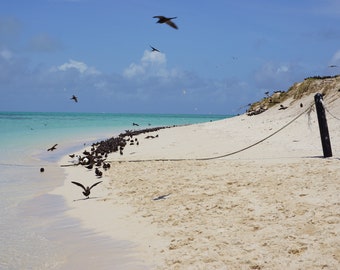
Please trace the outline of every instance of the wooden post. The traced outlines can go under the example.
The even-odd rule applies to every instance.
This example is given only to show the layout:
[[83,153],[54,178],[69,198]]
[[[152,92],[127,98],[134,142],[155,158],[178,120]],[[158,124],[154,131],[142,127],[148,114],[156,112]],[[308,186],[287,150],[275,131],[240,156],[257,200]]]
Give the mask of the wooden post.
[[314,97],[316,108],[319,126],[320,133],[322,145],[323,149],[324,157],[332,157],[332,152],[329,134],[326,116],[325,111],[323,104],[323,98],[322,94],[318,93],[314,96]]

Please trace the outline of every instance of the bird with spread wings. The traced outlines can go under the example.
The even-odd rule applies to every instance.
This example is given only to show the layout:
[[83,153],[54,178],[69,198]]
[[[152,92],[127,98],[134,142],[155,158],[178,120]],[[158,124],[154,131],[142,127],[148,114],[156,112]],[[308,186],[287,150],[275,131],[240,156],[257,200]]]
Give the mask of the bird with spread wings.
[[95,183],[90,187],[88,186],[86,187],[82,184],[78,182],[72,181],[72,183],[83,188],[85,190],[82,192],[85,197],[87,197],[88,200],[90,193],[90,192],[92,188],[102,182],[102,181],[97,182]]
[[171,27],[175,29],[178,29],[177,25],[172,21],[172,19],[176,19],[178,17],[173,17],[169,18],[162,16],[153,16],[153,18],[158,18],[158,21],[155,23],[161,23],[159,24],[165,23]]

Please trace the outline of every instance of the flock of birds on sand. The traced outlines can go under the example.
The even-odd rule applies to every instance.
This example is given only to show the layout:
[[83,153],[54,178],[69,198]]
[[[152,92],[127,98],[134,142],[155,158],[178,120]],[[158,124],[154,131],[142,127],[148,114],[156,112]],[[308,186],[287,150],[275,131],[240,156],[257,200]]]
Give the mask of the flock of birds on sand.
[[[124,148],[127,144],[132,145],[139,145],[139,140],[133,137],[142,133],[153,132],[166,127],[158,127],[154,128],[150,128],[136,131],[127,130],[123,133],[116,137],[92,144],[90,151],[85,150],[82,156],[73,154],[69,155],[70,158],[77,158],[77,163],[72,165],[83,165],[86,169],[91,170],[95,167],[94,171],[97,178],[101,178],[103,174],[103,171],[99,169],[108,170],[111,166],[109,162],[106,161],[108,154],[114,152],[119,152],[122,156]],[[153,18],[158,19],[156,23],[162,24],[166,24],[174,29],[178,29],[178,27],[172,20],[178,18],[176,17],[154,16]],[[82,192],[86,199],[90,198],[91,189],[103,182],[101,181],[96,182],[90,186],[86,186],[81,183],[74,181],[70,182],[80,187],[84,190]],[[47,151],[53,151],[57,149],[58,144],[54,144],[54,145],[47,149]],[[78,98],[75,94],[70,99],[77,103],[78,103]],[[150,45],[151,51],[154,52],[161,52],[158,49]],[[150,139],[157,138],[159,135],[153,136],[150,135],[145,137],[145,139]],[[45,172],[44,168],[40,168],[40,172]],[[140,126],[136,123],[133,123],[132,126]],[[167,196],[169,195],[165,195],[164,198]]]
[[[77,155],[73,154],[68,156],[73,159],[76,158],[75,165],[79,165],[83,166],[88,170],[94,170],[95,176],[100,179],[103,175],[103,171],[110,169],[111,165],[107,160],[108,154],[116,152],[123,156],[124,152],[124,148],[128,145],[133,146],[139,146],[139,141],[136,136],[138,135],[157,131],[164,128],[168,128],[170,126],[166,126],[162,127],[158,127],[136,130],[127,130],[115,137],[92,144],[90,151],[86,150],[83,151],[82,155]],[[102,182],[102,181],[97,182],[90,187],[86,187],[82,184],[74,181],[72,183],[79,186],[83,188],[84,192],[83,193],[87,200],[90,194],[90,191],[93,187]],[[148,139],[157,138],[159,135],[153,136],[148,135],[143,139]]]
[[[135,146],[139,146],[139,141],[137,135],[143,134],[151,132],[155,132],[161,129],[168,128],[171,126],[164,126],[160,127],[155,127],[137,130],[125,130],[125,132],[120,134],[116,137],[113,137],[109,139],[98,142],[92,144],[90,150],[83,150],[82,155],[70,154],[69,156],[72,160],[72,166],[82,166],[89,171],[93,171],[94,168],[94,173],[97,178],[101,178],[103,175],[103,170],[105,171],[111,168],[111,164],[107,160],[108,154],[112,153],[117,152],[121,155],[124,155],[124,148],[128,145]],[[83,184],[75,181],[70,182],[84,189],[83,190],[83,194],[86,198],[84,199],[89,199],[90,192],[92,188],[102,182],[102,181],[97,182],[90,186],[85,187]],[[54,144],[54,145],[47,149],[47,151],[53,151],[57,149],[58,144]],[[158,134],[154,136],[152,135],[145,136],[144,140],[145,139],[153,139],[158,137]],[[44,168],[40,168],[40,172],[44,172]]]

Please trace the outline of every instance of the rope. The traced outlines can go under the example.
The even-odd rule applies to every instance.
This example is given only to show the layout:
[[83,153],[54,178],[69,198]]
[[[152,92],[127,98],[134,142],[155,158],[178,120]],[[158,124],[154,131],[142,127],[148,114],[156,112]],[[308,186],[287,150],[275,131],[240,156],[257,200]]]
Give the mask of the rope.
[[0,163],[1,166],[16,167],[24,167],[31,168],[46,167],[55,167],[57,166],[53,165],[48,164],[50,165],[43,164],[35,165],[26,164],[28,165],[22,164],[18,164],[4,163]]
[[0,163],[1,166],[9,166],[24,167],[36,167],[34,165],[30,165],[16,164],[4,163]]
[[246,147],[236,151],[223,155],[214,157],[197,159],[198,160],[209,160],[216,159],[229,156],[242,152],[255,146],[263,142],[281,131],[297,120],[300,117],[308,111],[314,104],[310,106],[304,111],[298,115],[282,127],[266,137]]
[[324,109],[334,118],[340,121],[340,118],[337,117],[329,111],[327,107],[323,104],[324,105]]
[[[223,155],[211,157],[202,158],[188,159],[161,159],[141,160],[136,160],[118,161],[115,162],[138,162],[157,161],[178,161],[191,160],[195,160],[200,161],[217,159],[233,155],[242,152],[255,146],[263,142],[281,131],[287,127],[295,121],[304,114],[308,112],[314,105],[315,104],[311,104],[308,108],[294,118],[286,124],[279,129],[274,132],[266,137],[248,146],[233,152],[228,153]],[[113,162],[115,161],[110,161]]]

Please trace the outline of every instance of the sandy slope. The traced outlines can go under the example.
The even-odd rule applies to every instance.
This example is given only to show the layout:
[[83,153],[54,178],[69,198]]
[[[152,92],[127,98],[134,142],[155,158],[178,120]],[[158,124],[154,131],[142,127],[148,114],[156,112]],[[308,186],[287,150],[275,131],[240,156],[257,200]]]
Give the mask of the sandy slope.
[[[229,119],[195,125],[160,130],[152,134],[160,137],[153,139],[144,139],[145,135],[138,135],[139,145],[126,147],[123,157],[116,153],[109,156],[112,166],[103,179],[103,183],[93,190],[94,199],[74,202],[80,195],[79,188],[71,184],[69,180],[79,180],[90,185],[96,180],[93,173],[80,167],[67,167],[65,184],[53,192],[65,197],[70,206],[69,214],[82,220],[84,226],[95,229],[99,233],[110,236],[114,239],[130,240],[136,244],[136,256],[143,259],[151,269],[338,269],[340,265],[340,207],[340,92],[335,92],[325,98],[326,109],[334,116],[327,114],[333,152],[333,157],[324,160],[315,110],[308,115],[306,111],[313,102],[313,94],[297,101],[289,100],[284,102],[288,109],[280,110],[278,105],[261,114],[254,116],[243,115]],[[297,119],[281,131],[253,147],[233,155],[228,154],[255,144],[284,126],[299,115]],[[226,155],[219,159],[203,160],[196,159]],[[160,195],[169,195],[165,199],[152,200]],[[70,162],[65,156],[61,164]]]

